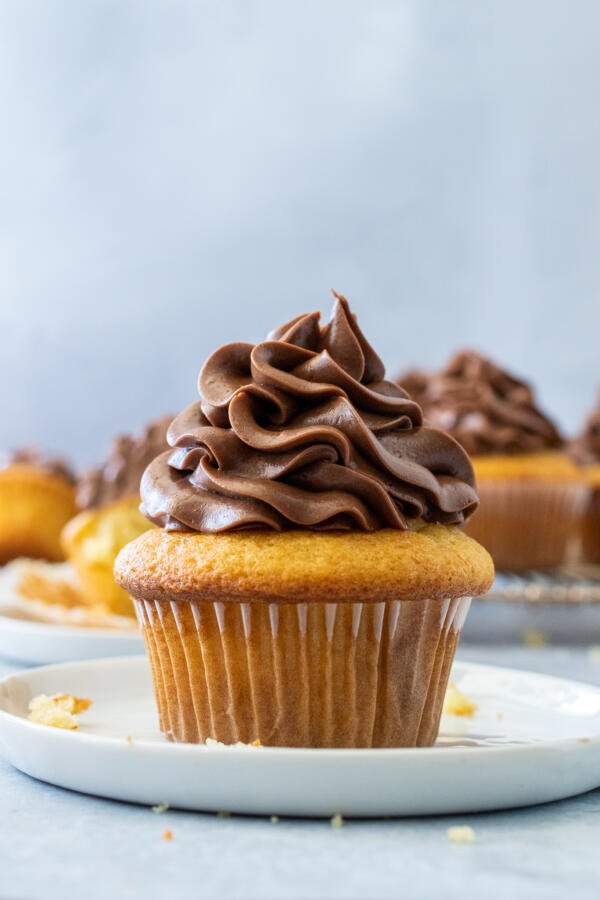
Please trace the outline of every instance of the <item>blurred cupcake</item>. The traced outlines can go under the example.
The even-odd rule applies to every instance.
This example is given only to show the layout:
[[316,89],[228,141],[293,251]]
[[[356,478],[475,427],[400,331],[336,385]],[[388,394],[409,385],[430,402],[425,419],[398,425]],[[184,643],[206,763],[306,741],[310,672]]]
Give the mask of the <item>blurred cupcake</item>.
[[591,494],[588,506],[582,520],[581,537],[581,560],[590,563],[600,563],[600,406],[590,414],[585,423],[582,433],[570,442],[568,450],[571,457],[582,470],[591,487]]
[[557,567],[567,560],[574,545],[589,494],[589,489],[576,466],[562,450],[563,441],[554,423],[538,409],[530,387],[474,351],[464,351],[457,354],[444,369],[430,377],[422,399],[424,414],[431,423],[446,430],[457,439],[471,456],[477,480],[480,508],[467,527],[468,533],[483,544],[491,553],[497,568],[512,571]]
[[172,448],[150,464],[142,480],[142,509],[162,530],[150,530],[121,551],[115,569],[117,580],[134,598],[152,668],[161,727],[169,739],[180,741],[260,742],[265,745],[318,747],[425,746],[434,743],[452,659],[471,596],[487,591],[494,573],[488,553],[457,528],[477,507],[472,468],[464,450],[446,434],[422,425],[421,409],[385,377],[383,365],[363,336],[344,298],[338,296],[331,322],[322,327],[318,313],[298,316],[257,345],[233,343],[215,352],[205,364],[199,378],[200,400],[176,417],[167,434]]
[[151,524],[139,511],[139,487],[141,475],[150,461],[167,446],[165,433],[171,417],[165,417],[150,423],[139,436],[120,435],[114,440],[106,464],[83,475],[79,482],[77,493],[78,504],[82,511],[65,526],[62,537],[65,553],[76,571],[86,603],[93,605],[103,604],[115,613],[122,615],[136,615],[129,596],[115,581],[113,575],[114,562],[120,550],[130,541],[150,528]]
[[406,371],[396,378],[396,382],[408,395],[412,399],[420,405],[426,396],[427,388],[431,376],[430,373],[420,369],[413,368]]
[[34,449],[27,448],[18,450],[0,460],[0,564],[18,557],[27,557],[58,561],[64,559],[60,541],[62,526],[75,514],[75,476],[64,461],[47,456]]

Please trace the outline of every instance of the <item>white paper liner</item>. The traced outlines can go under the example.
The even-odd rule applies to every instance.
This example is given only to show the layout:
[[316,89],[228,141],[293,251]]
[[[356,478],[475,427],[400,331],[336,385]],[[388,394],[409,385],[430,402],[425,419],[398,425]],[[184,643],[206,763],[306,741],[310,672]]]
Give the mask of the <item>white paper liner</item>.
[[227,744],[260,740],[262,745],[310,747],[373,747],[430,746],[436,739],[444,694],[459,635],[470,604],[470,597],[450,600],[400,601],[381,603],[337,603],[277,604],[271,603],[134,601],[152,668],[161,728],[172,741],[203,742],[210,738]]

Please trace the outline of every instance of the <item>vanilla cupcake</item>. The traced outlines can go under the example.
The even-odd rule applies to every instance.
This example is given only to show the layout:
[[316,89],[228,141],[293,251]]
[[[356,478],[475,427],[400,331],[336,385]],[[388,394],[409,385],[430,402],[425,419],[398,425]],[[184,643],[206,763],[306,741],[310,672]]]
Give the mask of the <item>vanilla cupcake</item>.
[[83,510],[63,529],[62,542],[66,555],[76,571],[85,601],[90,605],[105,604],[112,612],[122,615],[135,615],[132,603],[128,595],[115,581],[113,575],[114,562],[120,550],[130,541],[153,526],[139,511],[140,498],[139,491],[140,478],[148,463],[167,446],[165,433],[171,417],[165,417],[152,422],[137,436],[119,435],[112,443],[107,460],[104,465],[86,473],[80,478],[77,493],[78,506]]
[[161,728],[170,740],[185,741],[260,742],[265,745],[313,747],[377,747],[430,746],[436,739],[444,694],[458,638],[472,595],[486,592],[494,574],[489,554],[458,528],[478,506],[471,463],[462,448],[446,434],[422,425],[421,409],[385,376],[383,365],[362,334],[344,298],[337,296],[333,318],[322,326],[318,312],[297,317],[257,345],[234,343],[217,350],[205,364],[199,378],[200,399],[176,418],[167,433],[171,449],[150,464],[142,480],[142,509],[162,529],[147,532],[120,552],[115,569],[117,580],[134,598],[152,669]]
[[448,431],[470,454],[474,466],[481,506],[467,526],[466,531],[489,550],[497,568],[510,571],[553,568],[569,560],[574,549],[589,495],[589,488],[577,467],[563,451],[563,440],[555,425],[538,407],[530,387],[474,351],[464,351],[457,354],[441,371],[430,376],[421,398],[425,416],[431,423]]
[[580,468],[591,489],[591,495],[581,523],[580,559],[587,563],[600,563],[600,408],[596,408],[588,417],[581,433],[569,443],[568,450],[571,457]]
[[0,462],[0,564],[18,557],[27,557],[58,561],[64,558],[60,540],[61,531],[64,525],[75,513],[75,475],[63,460],[51,457],[31,448],[25,448],[6,455]]

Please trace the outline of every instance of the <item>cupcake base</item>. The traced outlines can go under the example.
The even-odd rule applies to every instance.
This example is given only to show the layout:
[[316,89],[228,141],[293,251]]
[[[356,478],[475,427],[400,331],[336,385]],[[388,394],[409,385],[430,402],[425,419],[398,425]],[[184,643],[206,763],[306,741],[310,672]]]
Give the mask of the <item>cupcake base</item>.
[[589,487],[583,482],[572,481],[560,482],[497,478],[477,481],[481,506],[465,528],[466,533],[484,546],[490,553],[497,569],[508,571],[520,571],[555,568],[569,561],[577,550],[582,517],[589,497]]
[[369,603],[271,603],[267,602],[134,600],[151,664],[161,729],[170,740],[198,743],[210,738],[226,743],[259,741],[265,745],[305,747],[401,747],[430,746],[436,739],[450,669],[470,598],[446,600],[403,600]]

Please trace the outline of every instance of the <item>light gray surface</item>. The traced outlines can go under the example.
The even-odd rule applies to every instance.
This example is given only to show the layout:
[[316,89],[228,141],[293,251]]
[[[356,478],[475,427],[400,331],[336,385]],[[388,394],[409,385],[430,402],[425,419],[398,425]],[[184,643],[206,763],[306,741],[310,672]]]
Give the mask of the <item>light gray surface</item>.
[[544,402],[568,428],[577,428],[600,380],[596,339],[600,325],[600,229],[599,4],[594,0],[452,0],[327,0],[221,0],[124,0],[3,0],[0,4],[0,336],[0,384],[9,385],[0,405],[0,447],[31,440],[68,452],[77,463],[99,460],[116,429],[132,430],[157,412],[181,409],[195,398],[196,374],[207,353],[227,340],[258,340],[271,328],[303,310],[330,307],[329,287],[348,293],[369,336],[393,372],[411,364],[436,365],[458,345],[475,343],[540,384]]
[[[238,817],[228,818],[170,811],[158,816],[148,809],[86,797],[35,782],[0,761],[0,896],[5,900],[77,897],[98,900],[108,897],[175,898],[389,898],[462,900],[466,897],[561,900],[566,897],[597,899],[600,880],[598,833],[600,818],[600,790],[568,801],[512,812],[412,820],[347,821],[341,829],[333,829],[328,821],[281,820],[275,824],[264,818]],[[459,654],[465,660],[520,667],[600,684],[600,666],[584,648],[464,647]],[[466,846],[449,843],[445,830],[453,824],[469,824],[476,830],[476,844]],[[165,828],[173,831],[171,843],[162,838]],[[11,670],[0,663],[0,676]]]

